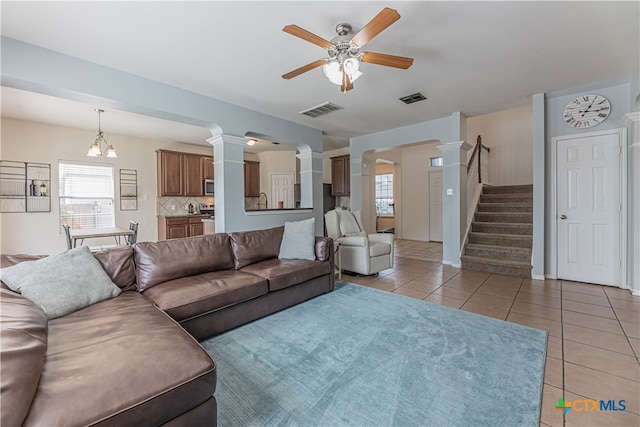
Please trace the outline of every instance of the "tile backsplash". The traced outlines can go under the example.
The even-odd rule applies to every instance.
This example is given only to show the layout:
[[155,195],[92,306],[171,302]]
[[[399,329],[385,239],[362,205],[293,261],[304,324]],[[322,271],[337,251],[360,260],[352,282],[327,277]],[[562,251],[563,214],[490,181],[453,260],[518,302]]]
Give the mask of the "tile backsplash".
[[188,215],[188,205],[191,203],[195,208],[197,213],[200,204],[211,204],[215,203],[215,199],[212,197],[161,197],[157,199],[157,209],[158,215],[169,216]]

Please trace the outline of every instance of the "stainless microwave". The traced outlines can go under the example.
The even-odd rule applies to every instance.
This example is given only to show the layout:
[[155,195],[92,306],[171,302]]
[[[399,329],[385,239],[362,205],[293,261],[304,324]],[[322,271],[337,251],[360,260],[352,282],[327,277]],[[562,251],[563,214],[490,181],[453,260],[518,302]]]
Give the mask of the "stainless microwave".
[[214,180],[212,179],[205,179],[204,182],[204,195],[207,196],[214,196],[215,194],[215,187]]

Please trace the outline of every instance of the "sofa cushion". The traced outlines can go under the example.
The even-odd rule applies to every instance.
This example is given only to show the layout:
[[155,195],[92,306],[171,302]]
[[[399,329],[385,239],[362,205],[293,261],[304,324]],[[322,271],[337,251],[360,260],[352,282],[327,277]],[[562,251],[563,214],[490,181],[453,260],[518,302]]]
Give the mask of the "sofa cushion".
[[18,426],[22,424],[27,414],[36,391],[44,363],[47,344],[47,319],[45,313],[31,301],[7,289],[0,289],[0,347],[1,351],[0,370],[0,425],[7,426]]
[[104,300],[118,295],[121,291],[110,279],[96,259],[92,256],[88,247],[82,246],[58,254],[32,261],[26,261],[0,270],[1,279],[8,287],[34,302],[44,311],[48,319],[53,319]]
[[[112,281],[123,290],[128,290],[135,287],[135,266],[133,258],[133,250],[131,246],[120,246],[93,253],[94,256],[99,262]],[[1,254],[0,259],[0,267],[2,268],[14,265],[24,261],[31,261],[40,259],[46,257],[46,255],[26,255],[22,254],[14,255]]]
[[299,259],[316,260],[315,249],[315,219],[311,218],[306,220],[296,221],[285,221],[284,231],[281,243],[278,257],[281,259]]
[[269,291],[274,291],[302,283],[308,280],[327,274],[331,273],[331,265],[327,262],[303,260],[275,259],[271,259],[243,267],[241,271],[263,277],[268,279],[269,287]]
[[113,248],[110,248],[93,253],[94,256],[98,261],[114,283],[123,290],[128,290],[135,289],[136,274],[133,253],[133,248],[130,246],[118,246]]
[[180,321],[232,305],[266,294],[269,289],[265,278],[233,270],[219,271],[184,277],[162,283],[146,290],[143,294],[174,319]]
[[269,229],[230,233],[232,247],[235,260],[235,268],[239,269],[247,265],[262,261],[267,259],[274,258],[278,256],[284,230],[283,226]]
[[45,364],[31,409],[26,418],[25,425],[46,426],[125,425],[160,425],[197,406],[211,397],[215,391],[216,375],[214,362],[195,340],[169,317],[138,292],[126,291],[116,298],[110,299],[49,322],[49,338]]
[[217,234],[154,242],[141,242],[134,245],[137,280],[138,291],[143,291],[160,283],[183,277],[233,268],[234,264],[229,235],[222,233]]

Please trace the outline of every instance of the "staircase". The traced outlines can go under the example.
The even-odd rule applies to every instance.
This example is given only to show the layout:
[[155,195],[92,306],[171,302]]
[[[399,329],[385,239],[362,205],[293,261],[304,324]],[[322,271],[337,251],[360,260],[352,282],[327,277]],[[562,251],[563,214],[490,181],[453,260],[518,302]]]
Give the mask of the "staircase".
[[471,230],[461,258],[462,268],[523,277],[531,277],[531,264],[533,221],[533,185],[499,186],[488,186],[484,185],[472,224]]

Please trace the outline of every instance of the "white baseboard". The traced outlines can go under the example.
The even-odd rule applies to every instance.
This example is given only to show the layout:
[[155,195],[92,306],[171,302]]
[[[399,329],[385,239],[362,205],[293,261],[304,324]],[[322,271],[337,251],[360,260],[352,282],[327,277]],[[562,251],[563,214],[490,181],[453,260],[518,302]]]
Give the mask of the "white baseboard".
[[545,280],[545,276],[543,275],[536,275],[532,274],[531,278],[535,280],[543,280],[543,281]]
[[462,265],[460,264],[452,264],[454,263],[450,264],[452,267],[461,269],[462,267]]
[[640,290],[633,289],[635,290],[631,290],[632,295],[636,296],[640,296]]

